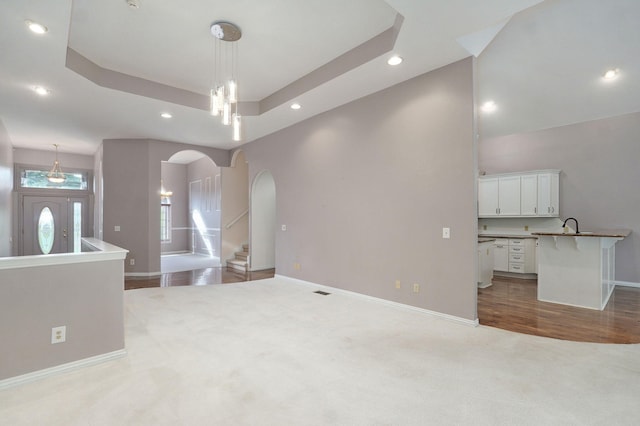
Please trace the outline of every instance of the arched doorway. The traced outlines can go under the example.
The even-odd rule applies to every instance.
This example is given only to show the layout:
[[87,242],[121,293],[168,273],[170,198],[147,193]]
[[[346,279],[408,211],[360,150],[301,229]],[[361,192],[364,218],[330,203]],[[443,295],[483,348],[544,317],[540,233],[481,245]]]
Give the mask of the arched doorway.
[[248,265],[246,245],[249,241],[249,176],[248,163],[242,150],[236,150],[233,155],[230,167],[223,167],[221,177],[222,199],[223,208],[221,214],[221,263],[236,269],[247,272]]
[[221,213],[220,190],[220,168],[206,155],[198,151],[185,150],[176,153],[161,164],[160,222],[161,266],[161,273],[194,270],[220,266],[220,219]]
[[272,175],[269,171],[263,171],[258,174],[254,180],[251,190],[250,235],[250,251],[251,255],[250,260],[249,270],[254,271],[275,268],[275,262],[276,212],[276,187],[274,179]]

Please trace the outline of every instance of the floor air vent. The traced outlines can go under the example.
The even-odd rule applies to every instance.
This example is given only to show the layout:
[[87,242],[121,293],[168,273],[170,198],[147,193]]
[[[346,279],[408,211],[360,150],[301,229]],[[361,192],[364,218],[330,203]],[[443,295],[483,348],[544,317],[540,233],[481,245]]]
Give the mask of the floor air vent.
[[319,291],[315,291],[314,293],[325,296],[328,295],[332,294],[327,292],[326,292],[318,290]]

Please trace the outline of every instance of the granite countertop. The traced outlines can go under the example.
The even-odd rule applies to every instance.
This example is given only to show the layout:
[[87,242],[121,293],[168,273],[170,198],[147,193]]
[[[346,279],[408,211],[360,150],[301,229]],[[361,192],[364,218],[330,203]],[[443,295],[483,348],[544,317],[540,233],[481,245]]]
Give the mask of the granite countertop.
[[628,229],[598,229],[600,230],[588,231],[584,231],[579,233],[571,232],[535,232],[531,235],[543,236],[566,237],[597,237],[624,238],[628,236],[632,231]]
[[490,238],[478,237],[478,243],[486,243],[495,241],[495,238]]
[[494,239],[499,238],[521,238],[519,239],[526,238],[537,238],[537,236],[530,234],[523,235],[523,234],[517,235],[519,234],[492,234],[488,233],[486,234],[478,234],[478,238],[490,238]]

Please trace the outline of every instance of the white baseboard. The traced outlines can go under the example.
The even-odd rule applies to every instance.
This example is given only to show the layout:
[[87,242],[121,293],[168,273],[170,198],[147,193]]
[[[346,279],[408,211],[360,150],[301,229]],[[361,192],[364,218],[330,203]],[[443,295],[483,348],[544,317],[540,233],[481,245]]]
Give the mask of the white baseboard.
[[2,380],[0,380],[0,390],[15,386],[20,385],[38,380],[55,375],[76,370],[82,368],[113,360],[126,356],[126,349],[115,351],[100,355],[64,364],[36,371],[22,375]]
[[640,283],[631,282],[621,281],[614,281],[614,284],[617,286],[631,287],[636,288],[640,288]]
[[163,275],[161,274],[163,273],[159,272],[139,273],[128,272],[123,275],[126,277],[141,277],[145,278],[150,277],[155,277]]
[[469,326],[477,327],[479,324],[479,319],[471,320],[426,309],[400,303],[351,291],[328,286],[314,283],[286,276],[275,274],[275,278],[287,280],[297,284],[300,284],[317,288],[325,289],[332,292],[345,294],[357,297],[371,301],[402,309],[429,315],[434,316],[459,323]]

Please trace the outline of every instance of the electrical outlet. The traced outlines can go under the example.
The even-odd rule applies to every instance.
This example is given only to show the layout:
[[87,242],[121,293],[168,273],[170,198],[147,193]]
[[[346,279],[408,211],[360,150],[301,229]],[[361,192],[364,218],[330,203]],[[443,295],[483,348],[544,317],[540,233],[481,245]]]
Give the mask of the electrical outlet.
[[449,239],[450,237],[450,228],[446,227],[442,229],[442,238],[445,239]]
[[524,228],[525,231],[528,231],[529,230],[529,226],[527,225],[525,225]]
[[121,229],[119,225],[115,225],[117,226],[114,226],[114,231],[116,232],[120,232]]
[[60,326],[58,327],[54,327],[52,328],[51,339],[51,344],[55,344],[62,343],[66,341],[66,326]]
[[130,258],[130,262],[129,260],[131,266],[134,266],[135,264],[135,260],[133,257],[131,260]]
[[483,225],[483,230],[487,230],[487,225]]
[[294,262],[294,270],[300,270],[301,268],[301,264],[296,262],[295,264]]
[[287,229],[287,227],[284,223],[282,226],[281,224],[281,229],[282,231],[286,231]]
[[401,287],[401,282],[400,280],[396,280],[395,283],[395,287],[396,289],[400,289]]
[[414,283],[413,286],[413,292],[415,293],[419,293],[420,289],[420,285],[418,283]]

